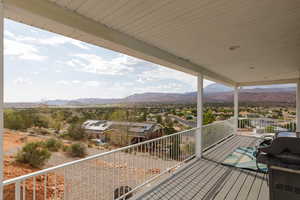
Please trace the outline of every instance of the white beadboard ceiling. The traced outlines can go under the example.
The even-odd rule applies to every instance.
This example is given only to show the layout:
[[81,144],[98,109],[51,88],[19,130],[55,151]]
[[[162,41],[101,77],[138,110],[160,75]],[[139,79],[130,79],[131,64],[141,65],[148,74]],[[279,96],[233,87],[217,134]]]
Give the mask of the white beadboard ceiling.
[[213,80],[218,80],[232,85],[236,84],[247,85],[263,83],[281,83],[292,82],[299,78],[300,62],[300,0],[294,0],[200,0],[89,0],[4,0],[5,10],[5,16],[12,19],[84,41],[115,50],[173,68],[193,74],[200,72]]

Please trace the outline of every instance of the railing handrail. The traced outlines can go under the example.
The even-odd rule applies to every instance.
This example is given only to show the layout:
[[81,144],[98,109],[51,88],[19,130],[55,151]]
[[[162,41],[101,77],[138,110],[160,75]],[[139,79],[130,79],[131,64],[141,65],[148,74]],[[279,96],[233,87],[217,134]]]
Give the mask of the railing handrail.
[[[94,155],[84,158],[68,162],[58,165],[44,169],[34,172],[24,175],[13,178],[3,181],[3,185],[7,185],[20,181],[30,178],[48,173],[62,168],[80,163],[91,160],[101,157],[118,152],[122,151],[142,145],[150,143],[156,141],[166,138],[192,131],[196,130],[200,127],[196,127],[191,129],[190,129],[172,134],[163,136],[158,138],[156,138],[142,142],[135,144],[119,148],[109,151]],[[214,125],[215,124],[223,123],[230,120],[234,120],[231,118],[229,119],[220,121],[216,121],[210,124],[204,125],[201,127],[203,128]]]
[[171,137],[175,135],[183,134],[187,132],[193,131],[199,129],[197,128],[198,127],[183,131],[168,135],[153,139],[142,142],[136,144],[130,145],[123,147],[119,148],[109,151],[94,155],[84,158],[68,162],[58,165],[44,169],[34,172],[24,175],[13,178],[3,181],[3,185],[7,185],[20,181],[47,173],[69,166],[91,160],[101,157],[117,152],[124,151],[128,149],[132,148],[149,143],[166,138]]
[[242,117],[237,118],[240,120],[263,120],[278,121],[293,122],[295,122],[295,119],[285,120],[287,119],[276,119],[268,118],[258,117],[252,118]]
[[214,123],[207,124],[202,126],[202,128],[203,128],[213,125],[226,122],[232,120],[234,120],[234,118],[230,118],[230,119],[223,120],[212,122]]

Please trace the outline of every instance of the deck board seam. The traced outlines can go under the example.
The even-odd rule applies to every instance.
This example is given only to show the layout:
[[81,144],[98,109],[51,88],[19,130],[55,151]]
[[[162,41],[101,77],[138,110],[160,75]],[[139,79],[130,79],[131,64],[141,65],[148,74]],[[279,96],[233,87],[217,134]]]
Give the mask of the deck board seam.
[[224,183],[227,178],[231,175],[232,175],[232,169],[228,168],[225,172],[219,179],[219,180],[221,180],[214,184],[214,185],[207,193],[203,198],[203,200],[209,200],[213,198],[211,197],[213,197],[218,193],[216,192],[220,187],[220,186],[224,184],[225,185]]
[[235,198],[234,199],[234,200],[238,200],[237,199],[241,191],[242,190],[245,183],[250,173],[248,170],[246,173],[247,174],[243,181],[242,185],[240,185],[239,191],[237,193]]
[[250,188],[248,192],[246,200],[247,199],[248,199],[252,190],[253,186],[255,182],[258,178],[259,171],[258,173],[257,171],[253,180]]
[[256,172],[255,175],[254,179],[252,181],[251,185],[247,194],[246,198],[247,200],[253,187],[253,183],[254,184],[257,177],[258,172]]
[[222,162],[229,154],[233,152],[235,148],[242,146],[254,146],[258,139],[258,138],[235,135],[235,136],[228,138],[228,140],[216,145],[216,146],[203,153],[203,158],[194,161],[191,165],[187,164],[186,168],[183,168],[158,184],[149,189],[144,193],[139,196],[138,200],[144,199],[159,200],[169,200],[184,199],[188,200],[195,199],[202,199],[206,200],[215,199],[221,200],[230,199],[230,200],[237,199],[265,199],[267,195],[266,193],[268,188],[266,182],[266,177],[257,172],[251,171],[244,169],[240,169],[229,166],[223,165]]
[[[238,140],[237,144],[236,142],[235,145],[230,146],[229,150],[226,151],[226,153],[224,153],[224,150],[222,155],[221,153],[220,155],[220,159],[217,160],[216,158],[216,160],[221,163],[221,162],[225,161],[224,160],[228,155],[234,151],[234,150],[233,146],[234,147],[236,148],[242,146],[240,145],[245,146],[250,146],[255,142],[251,140],[250,141],[248,140],[246,141],[242,140]],[[226,154],[227,155],[223,155],[225,154]]]
[[[213,166],[215,167],[211,167],[213,168],[208,171],[210,172],[206,172],[208,173],[203,177],[203,179],[207,177],[212,171],[218,167],[218,165]],[[191,181],[191,182],[199,177],[195,176]],[[188,185],[185,185],[182,189],[186,188]],[[197,175],[200,174],[198,175],[202,174],[203,170],[201,173],[197,173]],[[173,197],[175,195],[177,195],[175,194],[173,195],[171,196]],[[219,170],[221,170],[220,168]],[[197,183],[199,183],[198,181]],[[189,189],[188,191],[190,191]]]
[[[201,167],[203,167],[203,165],[206,167],[199,172],[196,172],[196,175],[200,174],[210,167],[211,167],[213,166],[209,165],[207,163],[203,163]],[[177,187],[177,185],[172,186],[174,187],[168,188],[172,190],[173,189]],[[165,193],[161,196],[160,197],[162,198],[168,194],[166,193]],[[197,171],[200,167],[201,166],[197,166],[196,170],[194,171]],[[160,190],[156,193],[158,193],[162,190]],[[169,181],[173,179],[171,178],[170,178]],[[206,164],[207,164],[208,165],[204,165]],[[191,180],[192,181],[194,178]],[[185,173],[184,175],[186,175]],[[163,183],[162,185],[164,185]]]
[[[164,185],[171,181],[172,181],[172,180],[174,176],[173,174],[171,177],[169,177],[164,181],[159,184],[161,185],[156,185],[156,187],[152,188],[151,191],[148,192],[151,193],[156,190],[153,189],[158,188],[162,185]],[[196,161],[193,163],[195,166],[188,168],[187,167],[188,172],[193,171],[193,173],[198,170],[199,166],[196,166],[196,163],[198,163],[198,161]],[[185,175],[187,174],[183,173],[183,171],[187,172],[184,170],[182,170],[178,173],[176,174],[180,174],[180,176],[175,178],[177,178],[177,180],[181,177],[187,176]],[[201,163],[202,166],[206,164],[205,163]],[[147,195],[147,193],[144,193],[143,196]],[[172,189],[176,187],[175,185],[174,187],[170,188]],[[208,165],[207,167],[209,167]]]
[[[211,180],[210,178],[209,180],[207,180],[203,186],[199,188],[199,190],[195,193],[191,199],[194,199],[195,196],[197,196],[197,194],[201,192],[201,191],[205,186],[205,184],[209,183]],[[217,174],[225,168],[219,168],[217,172],[215,173]],[[214,171],[212,170],[207,174],[206,175],[203,179],[207,177],[211,171]],[[216,165],[214,169],[218,168],[219,166],[220,165]]]
[[240,141],[238,137],[236,136],[233,137],[228,139],[230,140],[226,141],[224,142],[226,143],[222,143],[216,146],[212,149],[210,149],[212,150],[203,154],[206,156],[211,156],[209,155],[213,154],[218,150],[224,146],[227,146],[229,144],[230,146],[235,143],[239,141]]
[[[206,158],[209,157],[207,158],[213,157],[215,161],[216,160],[217,162],[221,162],[220,161],[222,157],[222,153],[221,155],[220,152],[219,152],[221,148],[218,148],[218,151],[214,150],[216,151],[213,153],[218,154],[220,155],[218,156],[213,156],[215,154],[211,154],[213,155],[211,156],[205,156]],[[231,148],[232,147],[234,147],[241,143],[241,140],[238,140],[234,141],[234,142],[229,145],[231,146],[226,146],[226,148],[227,149],[225,152],[228,153],[232,151]],[[223,147],[222,150],[224,147],[225,149],[225,147],[221,146]],[[224,150],[223,152],[224,154]]]

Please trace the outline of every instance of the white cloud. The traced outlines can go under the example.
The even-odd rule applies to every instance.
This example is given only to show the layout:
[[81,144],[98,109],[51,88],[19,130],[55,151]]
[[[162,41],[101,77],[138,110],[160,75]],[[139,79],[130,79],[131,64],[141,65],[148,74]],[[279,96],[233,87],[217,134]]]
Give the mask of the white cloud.
[[89,87],[96,87],[100,85],[100,82],[96,81],[86,81],[84,84],[84,86]]
[[[196,76],[191,75],[183,72],[167,68],[161,66],[157,66],[157,68],[155,69],[142,72],[138,77],[138,82],[143,83],[147,81],[153,81],[172,80],[176,80],[186,84],[190,86],[192,90],[195,90],[197,86],[197,80]],[[204,87],[214,82],[208,80],[204,80]]]
[[96,87],[100,85],[101,83],[98,81],[87,81],[73,80],[69,81],[65,80],[62,80],[55,82],[60,85],[67,86],[72,86],[77,85],[81,83],[80,87],[81,86],[86,87]]
[[155,69],[142,72],[143,73],[139,75],[139,79],[145,81],[154,81],[169,80],[171,79],[179,81],[185,83],[189,85],[193,85],[194,88],[195,86],[196,77],[182,72],[166,68],[161,66],[157,66],[157,68]]
[[72,59],[69,60],[65,63],[68,65],[72,67],[74,67],[79,66],[83,64],[82,61],[81,61],[77,59],[72,58]]
[[36,72],[31,72],[32,75],[37,75],[41,73],[39,72],[34,71]]
[[178,83],[172,83],[153,85],[137,85],[131,82],[113,82],[109,83],[105,82],[100,84],[102,85],[101,86],[107,88],[101,92],[101,96],[109,98],[125,97],[129,95],[131,95],[135,93],[156,92],[171,93],[176,92],[180,92],[181,94],[185,88],[184,84]]
[[36,42],[40,44],[47,45],[59,45],[68,44],[68,43],[83,49],[89,49],[89,47],[82,42],[74,39],[63,36],[54,36],[44,39],[35,39],[35,43]]
[[12,82],[16,85],[32,85],[32,83],[31,79],[22,77],[19,77]]
[[140,77],[137,79],[137,82],[142,83],[142,84],[146,82]]
[[119,54],[119,56],[113,59],[112,62],[113,63],[118,64],[122,64],[128,66],[137,64],[142,62],[146,62],[144,61],[134,57],[128,56],[123,54]]
[[60,85],[67,86],[71,85],[71,82],[65,80],[62,80],[55,82]]
[[164,92],[169,93],[178,92],[182,92],[183,88],[184,90],[184,85],[176,83],[166,83],[168,84],[163,84],[152,86],[148,85],[150,86],[137,87],[133,88],[134,92],[136,93],[153,92]]
[[204,84],[204,88],[205,87],[211,84],[215,83],[215,82],[208,80],[204,79],[203,84]]
[[[85,43],[62,36],[19,24],[14,26],[8,26],[5,31],[5,56],[10,55],[14,59],[7,59],[8,65],[21,66],[29,64],[31,71],[26,68],[15,68],[7,71],[18,76],[13,77],[11,84],[6,84],[6,93],[5,97],[14,101],[33,101],[45,98],[62,99],[66,98],[70,99],[90,97],[109,98],[125,97],[134,93],[153,92],[188,92],[196,89],[196,77],[173,70],[139,59],[121,54],[106,51]],[[60,54],[64,54],[68,56],[68,60],[61,60],[62,56],[55,52],[59,47],[65,47],[60,49]],[[35,61],[43,61],[43,68],[35,69]],[[76,71],[93,73],[94,74],[80,73],[79,77]],[[21,62],[25,59],[32,61],[30,62]],[[23,89],[29,84],[30,89]],[[60,72],[68,73],[63,76]],[[87,52],[83,50],[88,49],[92,50]],[[74,51],[75,46],[79,48]],[[53,82],[57,86],[53,87]],[[79,55],[78,52],[84,52]],[[105,56],[102,56],[103,51]],[[10,33],[10,27],[12,28]]]
[[77,80],[73,80],[72,83],[74,84],[78,84],[82,82],[78,80]]
[[78,54],[73,56],[77,57],[66,62],[66,64],[74,68],[75,70],[80,71],[97,74],[114,75],[120,75],[133,71],[133,69],[132,65],[134,65],[138,62],[133,58],[128,56],[123,55],[115,58],[111,60],[106,60],[101,57],[97,55],[91,54]]
[[24,38],[25,41],[28,41],[33,42],[37,44],[46,45],[52,45],[54,46],[67,44],[71,44],[82,49],[84,49],[86,50],[90,48],[82,42],[74,39],[63,36],[51,36],[53,37],[39,39],[35,38]]
[[7,30],[4,31],[4,36],[6,37],[10,37],[15,38],[15,35],[11,32]]
[[21,35],[16,35],[8,31],[6,31],[4,32],[5,36],[10,37],[15,41],[30,43],[38,45],[49,45],[56,46],[66,44],[71,44],[85,50],[86,50],[90,48],[84,43],[78,40],[77,40],[67,37],[61,35],[57,35],[49,37],[45,37],[41,38],[25,36]]
[[47,58],[48,57],[39,55],[39,51],[35,46],[27,44],[20,42],[7,39],[4,39],[4,55],[13,56],[15,56],[20,59],[31,60],[41,61],[47,59]]

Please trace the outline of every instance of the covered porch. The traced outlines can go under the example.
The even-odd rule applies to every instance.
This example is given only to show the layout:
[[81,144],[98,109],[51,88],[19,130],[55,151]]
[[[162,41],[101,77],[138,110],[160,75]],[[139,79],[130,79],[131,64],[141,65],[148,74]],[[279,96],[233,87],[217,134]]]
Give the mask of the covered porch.
[[179,170],[172,175],[150,189],[136,198],[140,200],[145,199],[161,200],[178,199],[184,199],[188,200],[197,199],[202,199],[206,200],[210,199],[215,200],[235,199],[260,200],[265,200],[269,198],[269,192],[267,180],[267,175],[262,173],[225,166],[221,164],[227,156],[229,154],[236,148],[242,146],[254,146],[258,138],[235,135],[231,137],[210,149],[204,152],[202,158],[193,160],[190,164]]
[[[3,22],[5,17],[99,46],[104,47],[193,75],[197,77],[197,128],[103,153],[12,179],[3,181],[3,151],[0,152],[0,199],[3,199],[3,188],[8,187],[11,194],[10,199],[81,199],[96,200],[121,199],[130,194],[131,198],[146,199],[268,199],[267,176],[263,174],[229,167],[220,164],[238,146],[253,146],[258,139],[238,135],[238,93],[240,88],[246,86],[297,83],[296,123],[298,132],[300,128],[300,92],[299,65],[300,5],[298,0],[284,1],[280,0],[254,1],[235,0],[231,1],[193,1],[131,1],[65,0],[0,0],[0,44],[1,48],[0,61],[0,104],[1,114],[0,129],[3,134],[3,82],[4,78],[3,67]],[[234,117],[229,120],[203,126],[203,78],[222,83],[234,89]],[[49,176],[55,177],[55,181],[50,187],[47,181]],[[63,179],[63,185],[57,185],[56,178]],[[25,188],[28,181],[32,186],[30,192]],[[125,191],[118,189],[126,186],[131,188]],[[0,146],[2,146],[2,134],[0,134]],[[105,177],[112,177],[107,182]],[[53,194],[49,195],[49,189]]]

